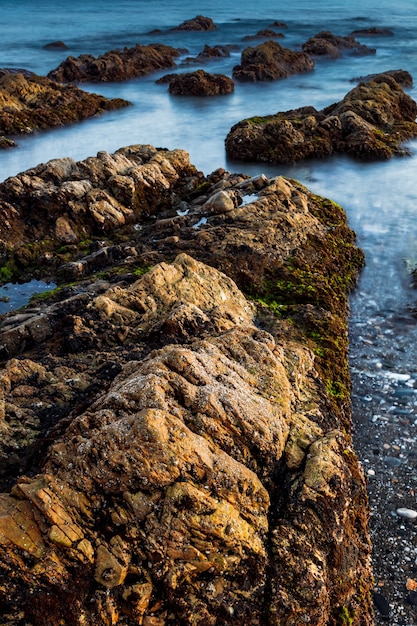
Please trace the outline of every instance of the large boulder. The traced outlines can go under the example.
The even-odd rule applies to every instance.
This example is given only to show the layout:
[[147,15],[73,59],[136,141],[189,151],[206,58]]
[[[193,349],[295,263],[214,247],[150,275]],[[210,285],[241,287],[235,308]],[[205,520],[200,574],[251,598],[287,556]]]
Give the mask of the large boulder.
[[128,106],[128,102],[119,98],[109,99],[97,94],[85,92],[72,85],[61,85],[47,78],[28,72],[23,73],[2,69],[0,73],[0,135],[19,135],[75,122],[101,113],[105,111]]
[[175,58],[179,55],[179,51],[172,47],[161,44],[140,45],[136,43],[135,47],[113,50],[97,57],[89,54],[84,54],[77,57],[70,56],[55,69],[48,73],[48,77],[56,81],[65,83],[72,82],[117,82],[143,76],[150,73],[175,66]]
[[332,58],[337,58],[346,53],[358,55],[368,55],[377,53],[375,49],[359,43],[352,35],[346,36],[339,36],[335,35],[329,31],[322,31],[310,38],[307,42],[302,45],[302,50],[310,55],[320,57],[324,56]]
[[[0,608],[9,626],[24,622],[36,626],[61,623],[166,625],[170,623],[274,626],[307,623],[317,626],[335,626],[347,619],[354,626],[371,626],[370,590],[372,585],[365,481],[349,435],[349,407],[344,401],[344,422],[334,413],[327,387],[303,331],[247,300],[229,276],[181,252],[171,263],[161,262],[130,286],[121,282],[100,290],[92,286],[75,305],[61,299],[55,306],[55,332],[23,357],[6,360],[2,374],[2,428],[6,439],[18,418],[22,432],[26,415],[29,429],[43,420],[48,435],[40,439],[30,470],[0,497]],[[325,226],[325,215],[315,216],[314,197],[285,179],[247,181],[229,192],[259,192],[259,199],[221,214],[213,212],[215,188],[199,206],[208,216],[207,232],[219,230],[218,217],[228,216],[222,230],[231,234],[264,210],[270,219],[264,230],[267,257],[290,258],[297,238],[303,246],[310,237],[326,239],[336,224]],[[67,336],[69,318],[73,319],[73,334],[96,336],[71,359],[60,340]],[[287,224],[287,236],[275,241],[274,219]],[[247,242],[262,255],[262,248],[245,232]],[[61,416],[57,417],[58,408],[51,398],[60,398]],[[323,275],[329,270],[320,260]],[[65,402],[70,410],[63,416]]]
[[174,95],[212,96],[229,94],[234,91],[234,81],[230,78],[221,74],[211,74],[202,70],[198,70],[193,72],[172,75],[169,81],[169,92]]
[[233,77],[238,80],[245,81],[270,81],[285,78],[293,74],[310,71],[314,68],[314,62],[305,52],[296,52],[281,46],[276,42],[271,40],[254,47],[249,46],[243,51],[241,57],[241,62],[233,68]]
[[417,136],[417,125],[415,121],[417,113],[417,106],[414,100],[406,94],[393,77],[386,74],[375,76],[371,81],[361,83],[349,92],[342,101],[319,111],[312,107],[305,107],[269,116],[252,118],[240,122],[233,126],[226,138],[226,149],[228,156],[235,159],[279,163],[293,163],[306,158],[323,157],[336,153],[344,152],[356,157],[368,159],[385,159],[395,155],[402,155],[410,153],[403,145],[404,141]]

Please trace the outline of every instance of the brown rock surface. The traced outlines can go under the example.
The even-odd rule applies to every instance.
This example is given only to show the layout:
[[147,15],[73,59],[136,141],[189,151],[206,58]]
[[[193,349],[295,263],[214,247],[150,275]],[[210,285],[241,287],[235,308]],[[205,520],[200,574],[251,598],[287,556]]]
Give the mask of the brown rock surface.
[[417,106],[414,100],[406,94],[393,77],[386,74],[379,74],[370,82],[360,84],[348,93],[342,101],[319,111],[312,107],[305,107],[269,116],[252,118],[240,122],[233,126],[226,138],[226,150],[229,157],[244,160],[280,163],[293,163],[306,158],[329,156],[333,153],[344,152],[356,157],[368,159],[385,159],[395,155],[404,155],[408,153],[402,142],[417,136],[417,125],[415,121],[417,113]]
[[0,75],[0,134],[9,135],[15,135],[32,132],[79,121],[105,111],[128,106],[128,102],[121,99],[108,99],[100,95],[85,92],[74,86],[63,86],[47,78],[38,76],[32,73],[23,74],[4,70]]
[[48,77],[58,82],[66,83],[71,82],[117,82],[143,76],[150,73],[175,66],[175,58],[180,54],[177,49],[161,44],[140,45],[136,43],[135,47],[113,50],[105,53],[96,58],[92,55],[84,54],[77,57],[70,56],[55,69],[48,73]]
[[172,95],[177,95],[209,96],[231,94],[234,90],[234,81],[230,78],[221,74],[211,74],[200,69],[194,72],[185,73],[172,75],[169,84],[169,90]]
[[[371,626],[370,590],[372,585],[365,482],[350,440],[349,374],[347,367],[347,291],[354,283],[362,258],[340,207],[314,195],[294,181],[261,176],[251,179],[219,170],[205,178],[194,170],[181,150],[171,152],[136,146],[83,162],[55,161],[16,177],[11,188],[20,192],[9,198],[17,216],[36,190],[66,189],[66,204],[79,202],[79,188],[68,174],[80,171],[93,188],[110,189],[114,175],[126,179],[117,188],[129,189],[128,180],[152,180],[154,204],[135,217],[142,230],[115,224],[110,234],[124,233],[124,243],[113,243],[103,261],[107,276],[93,276],[21,311],[4,316],[0,329],[2,352],[0,419],[3,493],[0,498],[0,608],[9,626],[72,624],[189,624],[272,625],[293,624],[338,625],[346,615],[354,626]],[[145,265],[154,266],[138,279]]]
[[376,50],[360,43],[356,41],[352,35],[344,37],[335,35],[328,31],[321,31],[306,42],[302,47],[303,51],[312,56],[324,56],[332,58],[338,58],[344,53],[348,52],[357,55],[364,55],[375,54]]
[[180,31],[212,31],[217,29],[217,27],[211,18],[200,15],[197,15],[196,17],[185,21],[171,30]]
[[[93,158],[78,163],[69,158],[51,161],[4,181],[0,186],[0,208],[3,218],[0,228],[0,250],[2,255],[14,248],[13,266],[22,268],[41,256],[66,244],[76,244],[94,237],[102,237],[118,228],[137,223],[141,217],[152,214],[166,205],[171,205],[171,195],[185,176],[195,173],[195,168],[190,164],[188,154],[181,150],[169,151],[159,151],[151,146],[133,146],[117,151],[113,156],[103,151]],[[65,255],[55,259],[60,265],[65,259]],[[65,252],[70,254],[71,248]]]
[[314,62],[308,55],[303,52],[296,52],[282,46],[274,41],[268,41],[255,47],[248,47],[242,52],[241,59],[241,63],[233,68],[233,77],[238,80],[247,81],[270,81],[285,78],[293,74],[304,72],[313,70]]

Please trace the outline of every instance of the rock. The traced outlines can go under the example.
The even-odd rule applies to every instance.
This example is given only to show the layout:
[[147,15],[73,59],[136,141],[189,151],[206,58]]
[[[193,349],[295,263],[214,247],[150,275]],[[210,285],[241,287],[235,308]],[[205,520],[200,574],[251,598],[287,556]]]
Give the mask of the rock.
[[[3,220],[0,236],[0,252],[14,251],[7,262],[9,267],[22,270],[47,252],[52,254],[50,271],[78,254],[84,257],[82,262],[86,267],[100,269],[100,262],[107,263],[104,250],[95,251],[93,256],[87,256],[85,248],[85,240],[98,238],[123,227],[132,229],[141,218],[171,204],[171,196],[186,176],[196,174],[195,168],[190,164],[188,154],[181,150],[173,151],[158,150],[149,146],[132,146],[118,151],[113,155],[101,151],[97,156],[78,163],[70,159],[56,159],[0,183],[0,204]],[[113,248],[109,256],[114,261],[120,252]],[[75,248],[62,248],[62,244],[73,244]]]
[[46,49],[55,49],[64,50],[68,49],[67,45],[62,41],[56,41],[45,44],[44,47]]
[[233,126],[226,137],[226,150],[229,157],[235,159],[280,163],[293,163],[305,158],[322,157],[337,153],[344,152],[356,157],[368,159],[386,159],[394,155],[410,154],[403,146],[403,142],[417,136],[417,125],[415,121],[417,113],[417,105],[391,76],[382,73],[369,82],[360,84],[348,93],[343,100],[320,111],[312,107],[306,107],[269,116],[251,118],[240,122]]
[[171,75],[169,83],[169,90],[171,94],[176,95],[208,96],[229,94],[234,91],[234,81],[230,78],[221,74],[212,74],[208,73],[203,70],[197,70],[195,72]]
[[242,52],[241,59],[241,63],[233,68],[233,77],[238,80],[247,81],[270,81],[285,78],[293,74],[310,71],[314,68],[314,62],[308,55],[303,52],[295,52],[289,49],[284,48],[274,41],[268,41],[255,47],[248,47]]
[[179,25],[171,29],[175,31],[212,31],[218,29],[211,18],[200,15],[197,15],[196,17],[185,21]]
[[[249,302],[229,276],[181,252],[171,263],[159,263],[131,285],[116,284],[99,294],[87,293],[72,306],[83,325],[96,333],[96,341],[71,362],[58,340],[66,335],[64,309],[69,315],[70,303],[64,299],[51,306],[56,319],[55,332],[40,348],[43,364],[20,358],[6,362],[3,392],[8,412],[12,399],[18,408],[17,388],[30,380],[40,395],[66,393],[72,414],[50,425],[39,471],[21,477],[0,498],[0,604],[34,626],[61,621],[75,623],[81,614],[86,624],[136,622],[165,624],[168,612],[173,623],[269,624],[310,622],[324,626],[346,613],[354,626],[371,626],[370,591],[372,584],[365,481],[348,434],[348,401],[343,405],[344,423],[333,410],[314,355],[302,331]],[[307,231],[325,239],[338,227],[318,219],[308,191],[282,178],[265,182],[260,199],[250,208],[237,206],[216,236],[226,258],[224,235],[247,225],[241,237],[256,248],[255,236],[265,242],[266,264],[270,271],[274,256],[293,259],[295,240],[306,241]],[[261,212],[287,226],[286,234],[259,219]],[[96,382],[82,393],[77,377]],[[119,366],[113,374],[108,364],[113,353]],[[133,333],[115,341],[115,330]],[[219,224],[210,225],[214,237]],[[259,327],[268,321],[270,332]],[[286,211],[278,209],[280,196]],[[298,223],[307,230],[297,234]]]
[[412,509],[406,508],[398,508],[396,511],[397,515],[406,519],[408,519],[414,521],[417,517],[417,511]]
[[350,33],[351,36],[361,35],[372,36],[376,35],[377,36],[393,36],[394,32],[390,29],[387,28],[372,27],[368,28],[355,30]]
[[[109,99],[99,95],[85,92],[74,86],[64,86],[46,78],[31,74],[26,76],[20,73],[4,73],[0,80],[0,133],[7,135],[23,134],[71,123],[99,114],[105,111],[128,106],[128,102],[119,98]],[[5,142],[0,142],[0,147],[8,147],[9,142],[6,138]]]
[[[53,252],[77,265],[79,282],[55,290],[50,300],[40,300],[22,311],[4,315],[0,323],[0,455],[3,460],[0,483],[0,607],[32,626],[84,620],[85,624],[160,623],[254,624],[311,623],[322,626],[348,618],[354,626],[372,626],[372,579],[365,479],[351,442],[347,317],[349,293],[364,260],[341,207],[286,178],[248,177],[218,169],[206,177],[190,164],[188,155],[180,150],[159,150],[151,146],[132,146],[76,163],[70,159],[53,160],[7,180],[0,187],[5,236],[21,263],[31,255],[31,268],[42,255],[51,236],[78,237]],[[25,224],[28,206],[32,207],[32,225]],[[255,195],[251,204],[241,202],[246,195]],[[85,239],[94,240],[85,251]]]
[[302,50],[309,55],[321,57],[326,56],[334,59],[340,57],[342,53],[348,52],[357,55],[364,55],[375,54],[376,50],[361,44],[355,40],[353,36],[344,37],[335,35],[328,31],[321,31],[302,45]]
[[373,596],[374,600],[374,603],[379,612],[381,616],[385,617],[389,617],[390,613],[390,609],[389,604],[385,597],[380,593],[378,592],[374,592]]
[[413,606],[417,606],[417,592],[415,591],[411,591],[407,596],[407,602]]
[[70,56],[55,69],[48,73],[48,77],[53,80],[64,83],[73,82],[102,82],[121,81],[143,76],[158,70],[175,67],[175,58],[180,54],[177,49],[161,44],[152,44],[144,46],[137,44],[133,47],[120,50],[112,50],[96,58],[92,55],[84,54],[77,57]]
[[249,35],[244,37],[242,41],[248,41],[256,39],[267,38],[267,39],[278,38],[282,38],[285,36],[281,33],[277,32],[270,29],[264,29],[259,31],[254,35]]
[[[383,73],[395,79],[396,82],[404,88],[412,87],[413,83],[413,78],[411,74],[407,71],[403,70],[388,70]],[[351,80],[351,82],[369,82],[373,80],[379,76],[379,74],[369,74],[369,75],[357,78]]]
[[218,45],[210,46],[206,44],[201,52],[197,55],[197,59],[200,60],[220,58],[230,57],[230,47],[222,45]]

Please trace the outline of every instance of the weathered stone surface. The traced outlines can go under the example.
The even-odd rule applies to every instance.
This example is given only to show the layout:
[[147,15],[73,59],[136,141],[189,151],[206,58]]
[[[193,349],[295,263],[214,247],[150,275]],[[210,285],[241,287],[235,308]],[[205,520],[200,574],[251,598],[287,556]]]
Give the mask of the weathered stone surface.
[[[32,132],[82,120],[105,111],[128,106],[128,102],[121,99],[108,99],[100,95],[85,92],[74,86],[64,86],[46,78],[38,76],[32,73],[24,74],[3,70],[0,80],[0,133],[7,135],[15,135]],[[0,147],[8,147],[8,139],[0,142]]]
[[314,68],[314,62],[305,52],[296,52],[282,46],[274,41],[268,41],[255,47],[248,47],[242,52],[241,59],[241,63],[233,68],[233,77],[238,80],[247,81],[270,81],[285,78],[293,74],[310,71]]
[[[246,301],[229,278],[183,254],[171,265],[158,265],[128,290],[114,288],[91,300],[90,309],[97,310],[108,323],[120,325],[119,309],[135,312],[128,324],[142,326],[142,333],[173,318],[178,305],[198,308],[210,325],[199,340],[189,336],[187,344],[170,345],[150,353],[146,359],[127,362],[106,393],[101,393],[88,409],[72,417],[62,434],[51,443],[39,474],[32,478],[22,477],[10,492],[0,498],[0,601],[6,615],[22,609],[26,620],[35,625],[74,620],[82,614],[85,624],[122,623],[125,615],[134,623],[145,623],[145,617],[157,617],[160,623],[223,624],[291,624],[309,617],[312,624],[336,624],[343,607],[348,607],[353,624],[371,624],[367,592],[371,584],[364,481],[348,438],[340,430],[326,431],[326,403],[311,352],[295,339],[282,340],[254,326],[255,307]],[[344,576],[340,587],[327,581]]]
[[[14,250],[13,261],[9,256],[8,267],[17,270],[48,254],[47,265],[53,270],[56,264],[61,265],[66,256],[71,256],[71,248],[62,250],[63,245],[75,245],[93,237],[101,238],[118,228],[128,225],[133,226],[145,215],[149,215],[162,208],[164,202],[170,206],[171,196],[181,184],[185,176],[197,173],[190,163],[188,154],[181,150],[169,151],[156,149],[151,146],[132,146],[121,150],[112,155],[102,151],[97,157],[78,162],[68,159],[53,160],[17,176],[8,179],[0,185],[0,204],[2,216],[0,227],[0,249],[3,260],[7,250]],[[106,253],[98,249],[95,253],[97,260]]]
[[344,37],[335,35],[328,31],[321,31],[302,45],[302,50],[310,55],[319,57],[326,56],[334,59],[339,57],[344,53],[348,52],[357,55],[366,55],[375,54],[376,50],[360,43],[356,41],[352,35]]
[[[94,276],[93,260],[80,282],[25,310],[4,316],[0,328],[0,453],[4,459],[0,505],[0,608],[9,626],[57,624],[178,624],[273,625],[310,623],[319,626],[336,626],[347,614],[354,626],[372,625],[370,594],[372,584],[365,482],[350,440],[349,374],[347,364],[347,292],[353,285],[363,259],[341,208],[285,178],[247,177],[218,170],[206,178],[194,170],[183,152],[135,146],[79,163],[63,159],[20,175],[9,189],[20,190],[12,202],[17,214],[35,189],[65,190],[65,204],[75,203],[90,189],[108,190],[115,175],[125,178],[119,188],[130,189],[130,178],[143,180],[150,164],[161,168],[154,180],[153,208],[140,214],[141,230],[116,224],[108,231],[116,239],[122,231],[124,241],[97,248],[90,256],[101,254],[105,276]],[[70,220],[59,224],[66,237]],[[103,202],[96,191],[94,203]]]
[[197,15],[196,17],[185,21],[171,30],[180,31],[212,31],[217,29],[217,27],[211,18],[200,15]]
[[230,78],[221,74],[211,74],[202,70],[188,73],[176,74],[172,75],[169,84],[169,90],[171,94],[178,95],[209,96],[231,94],[234,90],[234,81]]
[[231,158],[245,160],[281,163],[293,163],[306,158],[329,156],[333,153],[344,152],[356,157],[368,159],[385,159],[395,155],[404,155],[409,153],[402,142],[417,136],[417,125],[415,121],[417,113],[417,106],[413,99],[405,93],[393,77],[386,74],[380,74],[367,83],[362,83],[349,92],[342,101],[319,111],[312,107],[305,107],[269,116],[252,118],[244,120],[233,126],[226,138],[226,151]]
[[48,73],[48,77],[56,81],[64,83],[73,82],[117,82],[143,76],[158,70],[175,66],[175,58],[180,54],[177,49],[162,44],[138,45],[133,47],[109,51],[97,58],[92,55],[84,54],[77,57],[70,56],[55,69]]

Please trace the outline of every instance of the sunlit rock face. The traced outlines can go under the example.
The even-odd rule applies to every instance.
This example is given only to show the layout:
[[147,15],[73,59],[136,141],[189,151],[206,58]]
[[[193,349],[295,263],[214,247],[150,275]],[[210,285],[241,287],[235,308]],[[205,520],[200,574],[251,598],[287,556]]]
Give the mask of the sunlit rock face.
[[[364,479],[350,439],[349,375],[347,365],[347,294],[363,261],[341,208],[285,178],[243,177],[219,170],[205,178],[191,167],[184,153],[134,148],[98,158],[85,181],[103,188],[116,175],[128,180],[149,171],[158,182],[150,209],[134,214],[122,244],[110,243],[98,276],[91,264],[83,264],[76,285],[63,285],[52,298],[3,317],[0,328],[2,458],[10,461],[0,475],[4,492],[0,498],[0,606],[10,625],[31,624],[217,624],[244,625],[337,624],[347,617],[357,626],[372,625],[370,547],[367,531],[368,511]],[[67,173],[59,180],[42,172],[89,170],[81,164],[55,162],[39,172],[43,187],[69,190]],[[130,156],[146,152],[149,156],[131,170]],[[21,187],[30,188],[33,172],[19,179]],[[115,174],[114,163],[123,160],[127,167]],[[70,202],[77,201],[79,189],[75,184]],[[68,218],[74,233],[78,223]]]

